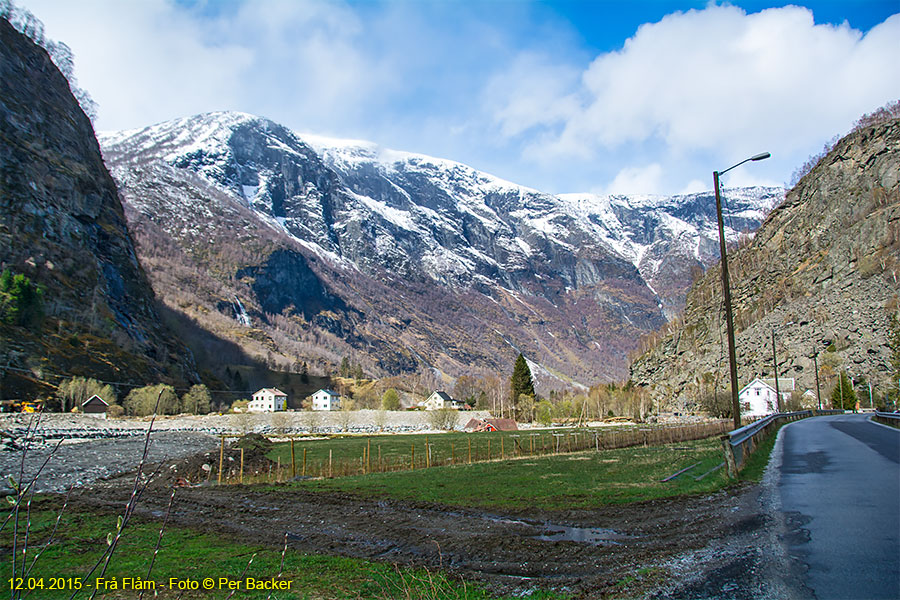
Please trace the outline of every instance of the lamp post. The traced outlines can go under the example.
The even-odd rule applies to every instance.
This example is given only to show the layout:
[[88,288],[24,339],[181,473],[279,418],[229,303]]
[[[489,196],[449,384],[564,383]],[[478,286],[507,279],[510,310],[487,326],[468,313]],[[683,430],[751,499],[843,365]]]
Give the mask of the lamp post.
[[735,429],[741,428],[741,419],[738,392],[738,380],[732,307],[725,238],[720,193],[719,179],[721,175],[747,162],[763,160],[771,157],[770,153],[766,152],[755,155],[736,164],[723,171],[714,171],[713,175],[719,236],[722,278],[723,285],[729,355],[732,398],[732,407]]

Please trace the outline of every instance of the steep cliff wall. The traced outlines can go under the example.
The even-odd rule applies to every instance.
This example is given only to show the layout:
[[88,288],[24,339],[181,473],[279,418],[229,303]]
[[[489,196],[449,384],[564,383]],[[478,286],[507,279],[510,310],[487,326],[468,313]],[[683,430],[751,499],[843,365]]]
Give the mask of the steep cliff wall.
[[77,373],[143,383],[160,379],[181,380],[192,377],[192,360],[161,326],[151,289],[137,259],[114,183],[104,165],[91,124],[74,98],[65,79],[45,51],[0,18],[0,174],[0,266],[25,275],[43,287],[45,320],[41,329],[4,325],[0,331],[2,364],[22,371],[6,370],[1,393],[7,397],[50,392],[57,380],[43,373]]
[[[755,376],[773,377],[771,334],[775,331],[779,376],[797,378],[799,390],[816,389],[812,356],[817,354],[823,382],[842,370],[873,382],[876,395],[889,385],[887,333],[890,316],[898,310],[900,263],[900,121],[895,120],[855,131],[840,141],[788,194],[785,202],[770,214],[750,244],[730,255],[740,386]],[[631,376],[636,383],[649,387],[657,400],[666,405],[689,410],[718,383],[720,390],[729,386],[719,268],[711,268],[688,293],[682,326],[632,363]]]

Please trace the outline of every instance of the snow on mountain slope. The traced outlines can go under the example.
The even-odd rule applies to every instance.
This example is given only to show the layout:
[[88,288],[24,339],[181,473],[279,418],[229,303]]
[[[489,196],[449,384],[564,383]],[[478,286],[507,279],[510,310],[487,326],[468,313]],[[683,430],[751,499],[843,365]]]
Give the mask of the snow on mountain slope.
[[[410,324],[410,354],[428,359],[430,368],[446,360],[450,372],[477,355],[492,369],[509,350],[506,338],[531,352],[528,358],[585,381],[616,376],[625,370],[625,355],[642,333],[655,329],[680,306],[693,270],[715,260],[715,213],[711,194],[670,197],[608,197],[585,194],[555,196],[517,185],[453,161],[386,149],[371,143],[298,134],[268,120],[241,113],[212,113],[100,136],[105,157],[123,188],[143,193],[125,193],[126,203],[139,211],[151,195],[163,229],[191,253],[198,241],[180,230],[215,221],[215,234],[269,236],[303,254],[312,253],[324,262],[304,259],[322,285],[321,297],[304,310],[307,321],[333,297],[347,303],[338,324],[327,322],[330,333],[363,354],[375,331],[389,321],[381,311]],[[752,231],[780,196],[780,190],[758,188],[728,192],[732,240],[743,230]],[[501,339],[482,332],[450,333],[447,322],[456,319],[474,331],[486,313],[498,315],[491,327],[502,331]],[[244,304],[290,315],[298,306],[244,297]],[[410,308],[390,293],[403,289],[406,299],[428,296],[409,319]],[[153,181],[162,171],[180,174],[179,183]],[[233,215],[210,220],[209,212]],[[387,361],[383,370],[390,371],[399,363]],[[266,243],[257,243],[265,263]],[[245,256],[235,270],[250,266]],[[216,193],[195,192],[207,186]]]

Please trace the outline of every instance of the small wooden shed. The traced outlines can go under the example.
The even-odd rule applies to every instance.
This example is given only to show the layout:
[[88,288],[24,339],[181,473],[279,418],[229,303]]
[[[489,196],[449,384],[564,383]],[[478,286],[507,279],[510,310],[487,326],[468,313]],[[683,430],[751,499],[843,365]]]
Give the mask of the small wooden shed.
[[107,415],[108,403],[103,400],[100,396],[95,394],[83,403],[81,407],[81,412],[86,415],[97,416],[95,417],[106,418]]

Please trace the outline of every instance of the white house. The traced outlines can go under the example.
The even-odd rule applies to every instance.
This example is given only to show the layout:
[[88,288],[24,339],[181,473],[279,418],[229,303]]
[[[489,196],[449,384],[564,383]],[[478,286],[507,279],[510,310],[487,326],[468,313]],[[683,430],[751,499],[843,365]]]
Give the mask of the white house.
[[[739,398],[742,415],[752,417],[763,416],[778,412],[778,405],[774,379],[764,379],[755,378],[739,392]],[[786,404],[795,388],[795,382],[793,378],[779,378],[779,389],[782,398],[782,402]]]
[[327,411],[340,410],[341,406],[340,395],[333,391],[328,389],[321,389],[312,395],[312,410],[321,411]]
[[434,391],[431,396],[423,402],[422,406],[427,410],[437,410],[445,408],[463,409],[466,405],[461,401],[454,399],[445,392],[443,391]]
[[264,388],[253,394],[252,401],[248,404],[247,411],[255,413],[285,411],[287,400],[287,395],[276,388]]

